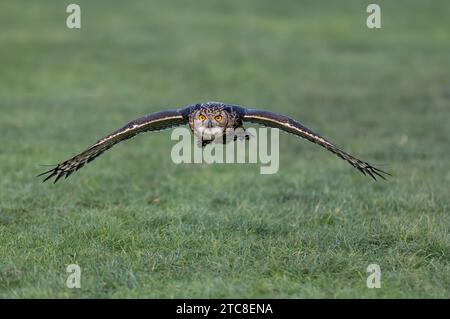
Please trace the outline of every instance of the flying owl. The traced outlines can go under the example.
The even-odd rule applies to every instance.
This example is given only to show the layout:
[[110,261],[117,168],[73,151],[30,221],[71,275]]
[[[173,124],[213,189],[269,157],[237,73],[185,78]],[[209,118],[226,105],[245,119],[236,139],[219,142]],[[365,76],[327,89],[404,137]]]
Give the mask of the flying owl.
[[345,152],[323,137],[307,128],[297,121],[289,117],[262,110],[245,108],[238,105],[231,105],[219,102],[207,102],[187,106],[183,108],[163,111],[150,114],[132,121],[97,142],[79,154],[57,165],[50,170],[37,176],[47,175],[43,182],[55,177],[54,184],[62,177],[66,178],[93,160],[118,143],[131,138],[140,133],[146,132],[157,131],[187,124],[197,138],[199,146],[203,147],[210,143],[226,143],[240,139],[247,139],[251,136],[244,130],[243,123],[248,122],[280,129],[286,132],[299,136],[319,145],[332,152],[361,172],[370,176],[374,179],[378,177],[384,178],[389,174]]

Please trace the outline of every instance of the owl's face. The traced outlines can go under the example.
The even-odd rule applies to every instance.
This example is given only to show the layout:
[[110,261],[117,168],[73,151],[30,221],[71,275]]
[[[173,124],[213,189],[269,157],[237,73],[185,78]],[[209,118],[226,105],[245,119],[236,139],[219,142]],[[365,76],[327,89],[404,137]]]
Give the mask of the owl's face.
[[227,126],[228,120],[228,113],[220,108],[202,108],[193,114],[192,122],[193,126],[192,128],[195,134],[202,136],[207,139],[212,138],[212,136],[218,136],[222,135],[224,131]]

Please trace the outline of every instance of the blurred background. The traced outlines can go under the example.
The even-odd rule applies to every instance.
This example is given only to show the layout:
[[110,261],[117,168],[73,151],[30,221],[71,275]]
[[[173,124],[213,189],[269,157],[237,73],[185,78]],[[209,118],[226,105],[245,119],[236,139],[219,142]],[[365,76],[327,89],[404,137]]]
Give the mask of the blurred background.
[[[282,297],[449,297],[449,247],[450,63],[450,1],[377,1],[381,8],[382,29],[369,29],[366,25],[368,1],[126,1],[75,1],[81,8],[81,29],[66,28],[68,1],[5,1],[0,8],[0,247],[0,295],[8,297]],[[170,159],[170,132],[141,136],[115,148],[59,185],[43,185],[34,176],[46,169],[39,164],[53,164],[66,159],[132,119],[156,111],[210,100],[261,108],[289,115],[361,158],[395,175],[388,182],[373,183],[328,152],[288,135],[281,135],[279,174],[261,177],[258,165],[174,165]],[[65,289],[65,264],[78,263],[86,269],[83,290]],[[380,263],[387,284],[384,289],[372,290],[365,288],[366,266],[374,261]]]

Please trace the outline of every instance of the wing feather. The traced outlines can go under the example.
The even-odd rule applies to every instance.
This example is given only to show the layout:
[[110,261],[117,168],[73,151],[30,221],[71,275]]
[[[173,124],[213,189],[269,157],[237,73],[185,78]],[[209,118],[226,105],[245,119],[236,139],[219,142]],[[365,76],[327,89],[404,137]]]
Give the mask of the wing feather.
[[378,176],[385,180],[385,175],[390,175],[390,174],[379,169],[370,164],[355,157],[345,152],[329,141],[316,133],[307,128],[297,121],[289,117],[266,111],[253,109],[247,109],[242,120],[270,127],[278,128],[289,133],[299,136],[319,145],[332,152],[342,159],[346,161],[365,175],[367,174],[375,180]]
[[180,125],[187,124],[188,120],[183,110],[166,110],[168,111],[157,112],[134,120],[100,140],[82,152],[71,158],[57,165],[53,168],[43,173],[38,175],[39,176],[47,175],[43,181],[44,182],[54,177],[55,177],[54,184],[61,178],[64,177],[66,178],[76,171],[82,168],[85,164],[89,163],[119,142],[129,139],[140,133],[152,131],[157,131]]

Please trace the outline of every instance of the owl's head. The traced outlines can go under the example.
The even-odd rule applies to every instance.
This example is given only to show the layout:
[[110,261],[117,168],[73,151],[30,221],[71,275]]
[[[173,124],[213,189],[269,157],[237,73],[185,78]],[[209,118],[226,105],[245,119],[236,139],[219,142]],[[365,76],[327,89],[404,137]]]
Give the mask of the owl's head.
[[191,121],[193,125],[193,129],[196,133],[208,136],[209,135],[215,135],[222,134],[228,123],[228,117],[229,115],[220,104],[215,105],[213,104],[206,104],[199,108],[192,116]]

